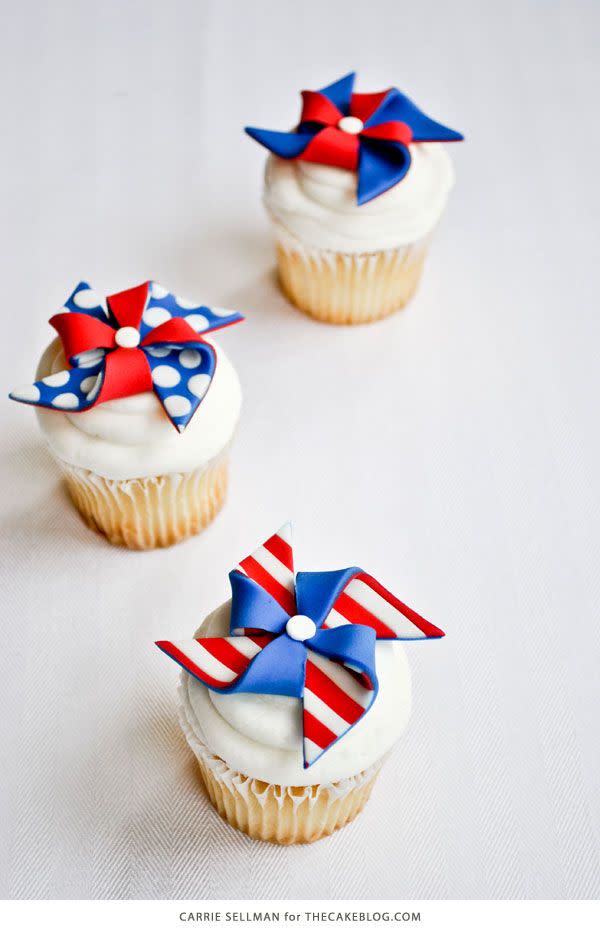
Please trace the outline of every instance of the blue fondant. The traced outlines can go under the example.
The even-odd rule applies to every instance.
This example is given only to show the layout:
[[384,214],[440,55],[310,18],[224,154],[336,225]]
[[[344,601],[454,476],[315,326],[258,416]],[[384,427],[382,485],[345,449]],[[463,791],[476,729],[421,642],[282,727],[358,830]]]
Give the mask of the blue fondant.
[[331,84],[321,88],[319,92],[325,96],[338,107],[339,110],[345,115],[349,114],[350,105],[356,74],[356,72],[351,72]]
[[256,629],[277,634],[281,633],[284,629],[289,617],[286,611],[275,601],[273,597],[254,581],[239,571],[233,570],[229,576],[232,592],[232,600],[230,626],[231,633],[241,629]]
[[406,175],[411,163],[411,156],[408,147],[401,143],[393,142],[381,142],[377,140],[363,139],[360,149],[358,172],[357,201],[360,206],[394,186]]
[[296,600],[298,613],[310,617],[319,628],[329,613],[335,601],[343,589],[349,582],[352,576],[361,570],[357,567],[325,572],[298,572],[296,576]]

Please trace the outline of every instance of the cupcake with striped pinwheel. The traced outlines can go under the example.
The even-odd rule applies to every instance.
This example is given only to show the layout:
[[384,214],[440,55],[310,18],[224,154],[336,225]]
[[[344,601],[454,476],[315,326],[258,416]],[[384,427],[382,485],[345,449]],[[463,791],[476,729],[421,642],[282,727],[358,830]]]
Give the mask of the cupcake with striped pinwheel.
[[63,472],[73,501],[89,525],[104,534],[110,542],[141,550],[170,545],[201,531],[212,520],[224,502],[227,486],[229,449],[241,408],[241,390],[236,372],[224,353],[207,334],[244,319],[239,313],[206,306],[177,297],[159,284],[149,282],[103,299],[85,283],[80,283],[51,322],[58,335],[41,357],[35,382],[11,392],[12,399],[35,406],[49,447]]
[[303,106],[299,124],[289,133],[247,127],[246,132],[271,152],[266,165],[264,202],[274,228],[279,275],[283,290],[296,306],[324,322],[344,324],[368,322],[382,318],[407,304],[417,288],[428,247],[454,181],[452,163],[442,143],[461,140],[463,135],[431,119],[395,87],[376,93],[354,93],[354,74],[350,74],[318,91],[302,91]]
[[215,809],[231,824],[254,838],[281,844],[312,842],[349,823],[366,804],[385,756],[401,734],[409,717],[411,701],[410,673],[400,640],[437,639],[445,634],[405,605],[370,575],[356,567],[334,571],[294,573],[291,528],[288,524],[230,572],[232,598],[206,618],[193,638],[181,641],[162,640],[156,644],[181,666],[180,718],[183,731],[198,761],[204,786]]

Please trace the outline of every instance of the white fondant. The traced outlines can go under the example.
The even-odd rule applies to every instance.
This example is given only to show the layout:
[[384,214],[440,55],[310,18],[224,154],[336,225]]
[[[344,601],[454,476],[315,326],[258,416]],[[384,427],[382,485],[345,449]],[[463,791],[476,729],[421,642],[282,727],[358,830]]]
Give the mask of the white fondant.
[[51,404],[55,407],[63,409],[72,409],[78,407],[79,403],[79,398],[74,393],[66,392],[56,396],[51,400]]
[[[302,704],[299,699],[274,695],[240,693],[227,695],[211,691],[186,673],[182,673],[182,710],[193,734],[236,771],[272,784],[302,786],[313,784],[327,784],[356,774],[370,767],[387,753],[405,728],[410,713],[411,701],[410,672],[402,644],[395,642],[378,642],[375,647],[379,690],[377,699],[360,721],[309,768],[304,770],[302,752]],[[220,636],[229,634],[230,601],[209,615],[194,636]]]
[[165,357],[169,355],[171,351],[171,347],[159,346],[153,347],[148,347],[145,351],[152,356],[160,358]]
[[344,116],[337,124],[339,129],[349,134],[356,135],[360,133],[364,127],[363,121],[357,117],[351,116]]
[[176,296],[175,299],[176,303],[183,309],[193,309],[198,307],[198,301],[192,301]]
[[176,368],[169,365],[159,365],[152,370],[152,379],[154,383],[160,387],[168,388],[177,385],[181,379],[180,375]]
[[191,349],[183,349],[179,355],[179,360],[180,364],[187,368],[193,368],[197,367],[201,360],[201,354],[197,350]]
[[199,314],[190,314],[185,317],[186,322],[197,332],[203,331],[209,326],[209,322],[205,315]]
[[101,388],[103,379],[101,374],[99,374],[93,378],[93,384],[87,395],[87,401],[93,401],[99,393]]
[[216,307],[211,307],[211,312],[215,315],[221,317],[225,316],[229,316],[236,312],[229,309]]
[[210,378],[208,374],[204,373],[205,374],[197,374],[188,379],[187,386],[189,391],[197,397],[201,399],[207,391],[210,384]]
[[150,292],[152,297],[156,299],[161,299],[165,297],[169,293],[167,288],[156,282],[153,282],[151,286]]
[[358,253],[391,249],[419,241],[429,234],[438,222],[455,179],[452,164],[445,147],[438,143],[419,143],[410,145],[411,165],[403,180],[381,195],[360,206],[356,202],[357,173],[337,168],[269,156],[266,167],[264,195],[265,206],[273,218],[305,247],[347,253]]
[[115,335],[115,341],[118,346],[124,348],[134,348],[138,346],[140,342],[140,332],[134,327],[126,326],[118,329]]
[[180,395],[172,395],[165,398],[164,403],[165,408],[170,415],[174,417],[185,416],[191,411],[191,404],[188,398]]
[[93,289],[82,289],[73,297],[73,301],[80,309],[93,309],[99,306],[104,307],[104,301]]
[[51,387],[58,387],[66,385],[69,381],[70,375],[68,370],[64,370],[47,376],[42,379],[43,383]]
[[84,368],[93,367],[101,361],[104,355],[103,350],[91,350],[81,353],[77,356],[78,368]]
[[316,632],[316,626],[313,620],[309,616],[298,614],[293,616],[287,621],[286,628],[287,635],[294,640],[302,642],[313,637]]
[[34,402],[39,401],[40,397],[40,392],[36,385],[25,385],[12,391],[10,396],[14,399],[18,400]]
[[143,314],[143,320],[148,326],[155,327],[171,319],[171,313],[166,308],[160,307],[152,307],[146,309]]
[[97,379],[97,375],[92,375],[82,380],[80,385],[82,392],[88,396],[91,391],[96,385]]
[[[210,389],[183,433],[177,434],[154,392],[113,400],[76,414],[36,408],[37,418],[55,457],[75,467],[86,469],[104,477],[120,480],[192,471],[211,460],[229,444],[238,421],[241,404],[241,391],[237,374],[220,345],[217,349],[218,361]],[[55,340],[44,353],[38,367],[37,378],[65,368],[65,361],[59,341]]]

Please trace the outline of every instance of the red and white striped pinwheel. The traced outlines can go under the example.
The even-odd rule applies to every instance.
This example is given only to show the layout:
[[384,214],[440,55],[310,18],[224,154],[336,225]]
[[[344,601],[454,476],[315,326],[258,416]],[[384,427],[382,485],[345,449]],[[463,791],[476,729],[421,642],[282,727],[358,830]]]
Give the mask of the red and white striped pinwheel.
[[376,640],[435,639],[445,634],[399,600],[371,576],[358,567],[326,572],[298,572],[295,576],[289,523],[243,561],[229,574],[232,590],[230,636],[201,638],[181,642],[159,641],[156,645],[208,688],[223,693],[245,692],[294,696],[303,701],[303,766],[308,767],[358,723],[377,698],[378,684],[376,672]]

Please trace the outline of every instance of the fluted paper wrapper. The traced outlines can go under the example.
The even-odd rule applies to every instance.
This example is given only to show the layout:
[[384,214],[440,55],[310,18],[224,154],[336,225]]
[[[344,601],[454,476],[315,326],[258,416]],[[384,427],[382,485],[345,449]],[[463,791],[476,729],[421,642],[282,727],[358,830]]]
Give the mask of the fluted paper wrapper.
[[379,320],[404,307],[414,295],[419,283],[431,236],[414,243],[393,249],[361,253],[347,253],[309,248],[292,236],[277,223],[273,223],[275,236],[279,278],[283,291],[296,306],[313,317],[332,324],[359,324]]
[[272,784],[252,778],[234,770],[212,752],[193,732],[181,705],[180,721],[184,734],[198,761],[202,783],[211,802],[221,817],[234,827],[252,838],[281,845],[313,842],[329,835],[352,821],[366,804],[382,764],[382,759],[359,774],[328,785],[316,785],[295,787]]
[[71,498],[88,525],[104,535],[113,544],[139,550],[170,546],[200,532],[211,522],[223,505],[227,492],[229,447],[201,467],[191,472],[122,480],[107,479],[87,469],[75,467],[61,460],[57,460],[64,474]]

